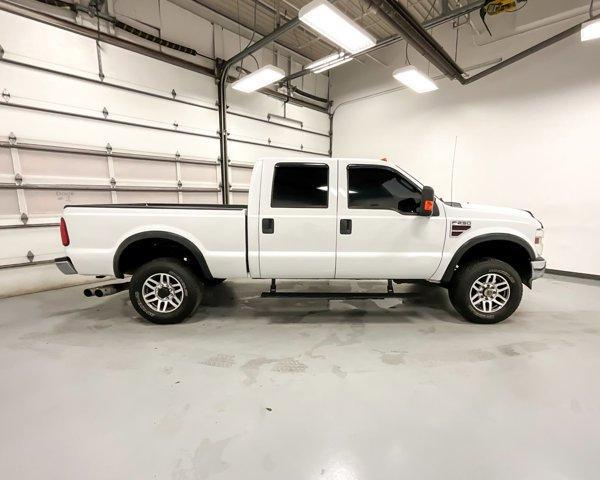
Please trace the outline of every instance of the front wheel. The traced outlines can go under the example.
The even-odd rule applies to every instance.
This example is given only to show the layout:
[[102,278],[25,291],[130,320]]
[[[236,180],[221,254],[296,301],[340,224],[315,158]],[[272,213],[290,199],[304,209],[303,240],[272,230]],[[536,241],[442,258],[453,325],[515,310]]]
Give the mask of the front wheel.
[[466,265],[457,271],[449,287],[449,294],[452,305],[465,319],[473,323],[484,324],[491,324],[498,323],[511,316],[520,304],[523,290],[522,281],[517,271],[511,265],[499,260],[490,258],[480,260]]
[[159,258],[146,263],[136,270],[132,277],[129,291],[131,301],[136,311],[145,319],[156,324],[171,324],[180,323],[193,314],[202,297],[203,287],[196,275],[184,264],[176,259],[168,258]]

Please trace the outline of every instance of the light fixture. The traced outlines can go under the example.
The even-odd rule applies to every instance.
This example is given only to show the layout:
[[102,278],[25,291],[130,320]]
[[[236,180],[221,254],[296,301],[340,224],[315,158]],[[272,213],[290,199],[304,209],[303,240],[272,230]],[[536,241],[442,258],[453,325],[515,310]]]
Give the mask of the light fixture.
[[331,4],[326,0],[313,0],[299,10],[298,17],[300,21],[345,50],[354,54],[376,45],[376,41],[374,37]]
[[310,70],[316,74],[330,69],[334,67],[350,61],[352,58],[348,56],[345,52],[338,52],[333,54],[332,54],[315,61],[305,67],[305,69]]
[[424,93],[433,91],[438,89],[437,85],[427,76],[421,72],[414,66],[410,65],[396,70],[393,73],[394,78],[406,86],[419,93]]
[[345,52],[337,52],[327,56],[308,64],[305,68],[309,70],[314,70],[324,65],[335,61],[345,56]]
[[233,83],[232,88],[239,91],[247,93],[255,91],[279,80],[285,76],[285,71],[272,65],[267,65],[261,68],[260,68],[238,80]]
[[332,68],[348,62],[352,60],[352,58],[342,58],[340,59],[324,65],[312,71],[316,74],[323,72]]
[[595,19],[597,20],[592,20],[583,24],[581,28],[581,41],[587,41],[596,39],[600,38],[600,19]]

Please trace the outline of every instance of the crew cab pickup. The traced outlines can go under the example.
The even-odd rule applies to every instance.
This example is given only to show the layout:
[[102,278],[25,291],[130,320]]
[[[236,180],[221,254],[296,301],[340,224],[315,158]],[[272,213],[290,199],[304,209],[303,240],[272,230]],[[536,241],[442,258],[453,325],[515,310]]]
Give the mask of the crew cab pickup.
[[[378,160],[314,158],[290,159],[258,159],[253,170],[247,205],[126,204],[66,206],[61,221],[61,234],[66,256],[55,260],[62,273],[100,276],[131,277],[129,291],[132,304],[141,316],[154,323],[177,323],[192,315],[201,302],[204,291],[228,278],[272,279],[271,290],[263,296],[286,296],[276,289],[275,279],[379,279],[388,281],[387,292],[375,298],[404,295],[393,291],[393,283],[414,282],[435,284],[447,287],[452,305],[466,320],[477,323],[496,323],[509,317],[520,304],[524,284],[531,289],[532,281],[544,273],[546,263],[542,256],[543,225],[529,211],[470,204],[448,203],[435,196],[432,188],[423,185],[396,165]],[[108,287],[99,294],[117,291]]]

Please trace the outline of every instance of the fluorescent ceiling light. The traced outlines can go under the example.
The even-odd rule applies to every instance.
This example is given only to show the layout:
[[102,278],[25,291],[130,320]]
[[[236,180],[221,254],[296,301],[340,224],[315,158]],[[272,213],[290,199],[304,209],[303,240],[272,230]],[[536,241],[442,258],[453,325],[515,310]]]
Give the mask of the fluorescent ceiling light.
[[376,45],[376,39],[364,29],[354,22],[326,0],[314,0],[309,3],[300,9],[298,16],[299,20],[320,34],[345,50],[354,54]]
[[315,61],[311,63],[305,67],[306,69],[313,70],[319,67],[339,59],[345,56],[345,52],[337,52],[335,53],[327,56]]
[[314,73],[320,73],[327,70],[331,68],[343,64],[353,59],[351,58],[346,58],[347,54],[344,52],[338,52],[340,53],[335,53],[320,59],[306,66],[305,68],[312,71]]
[[438,89],[437,85],[427,76],[413,66],[408,66],[399,69],[393,72],[394,78],[406,86],[419,93],[424,93],[436,90]]
[[600,38],[600,19],[596,19],[598,20],[593,20],[583,24],[581,30],[581,41],[587,41],[596,39]]
[[317,74],[338,66],[348,62],[352,60],[352,58],[344,58],[337,60],[330,63],[317,68],[317,69],[313,70],[313,73]]
[[247,93],[255,91],[279,80],[285,76],[285,71],[272,65],[267,65],[247,75],[233,83],[232,87],[236,90]]

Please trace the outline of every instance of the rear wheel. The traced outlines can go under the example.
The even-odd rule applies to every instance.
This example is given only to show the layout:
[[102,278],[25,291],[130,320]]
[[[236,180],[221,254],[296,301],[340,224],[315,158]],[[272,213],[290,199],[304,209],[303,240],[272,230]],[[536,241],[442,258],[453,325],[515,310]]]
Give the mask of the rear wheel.
[[131,302],[138,313],[148,321],[158,324],[171,324],[180,323],[193,314],[202,298],[203,286],[194,273],[184,264],[176,259],[168,258],[160,258],[146,263],[136,270],[132,277],[129,290]]
[[492,324],[500,322],[511,316],[518,307],[521,301],[523,288],[521,279],[517,271],[510,265],[497,259],[487,258],[466,265],[457,271],[449,287],[449,297],[454,308],[467,320],[473,323],[486,324]]

